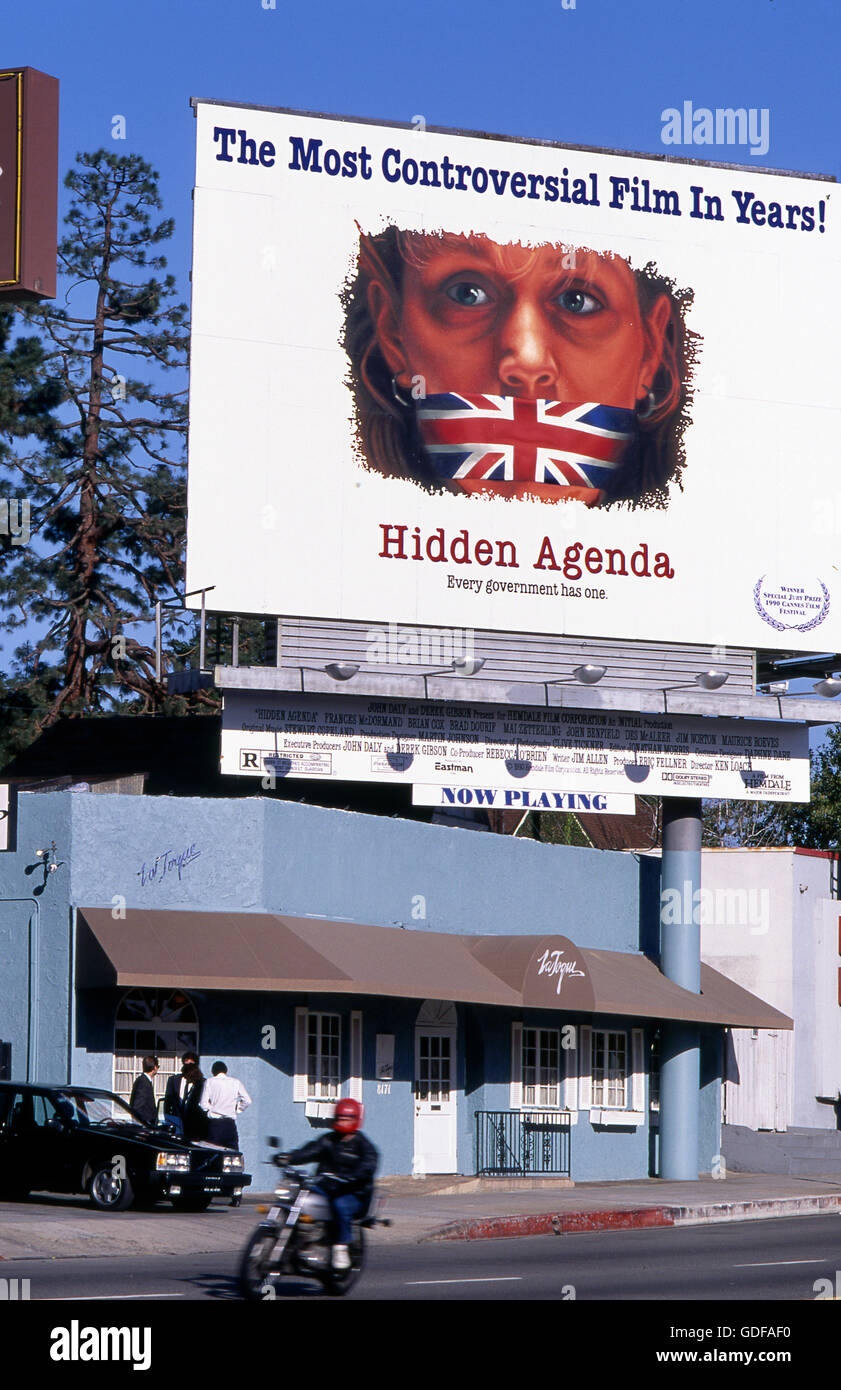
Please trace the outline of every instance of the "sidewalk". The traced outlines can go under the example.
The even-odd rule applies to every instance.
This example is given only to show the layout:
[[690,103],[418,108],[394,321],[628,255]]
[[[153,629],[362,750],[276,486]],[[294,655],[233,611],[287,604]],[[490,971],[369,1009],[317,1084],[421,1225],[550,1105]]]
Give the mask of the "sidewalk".
[[725,1179],[700,1178],[696,1183],[650,1179],[622,1182],[587,1182],[565,1187],[546,1179],[518,1187],[504,1179],[451,1178],[382,1178],[378,1184],[385,1199],[382,1213],[393,1221],[391,1228],[378,1228],[373,1238],[405,1242],[450,1239],[474,1239],[691,1224],[841,1212],[841,1174],[805,1178],[763,1174],[729,1173]]

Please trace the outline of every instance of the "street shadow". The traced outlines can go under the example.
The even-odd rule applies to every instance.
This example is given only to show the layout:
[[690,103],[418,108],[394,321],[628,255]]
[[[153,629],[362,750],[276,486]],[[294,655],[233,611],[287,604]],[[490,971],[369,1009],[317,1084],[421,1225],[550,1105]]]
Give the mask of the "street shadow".
[[[194,1289],[200,1290],[210,1299],[226,1301],[244,1301],[240,1292],[238,1277],[224,1274],[187,1277],[182,1281]],[[319,1282],[284,1276],[281,1280],[272,1282],[273,1294],[266,1297],[263,1301],[267,1302],[298,1298],[324,1297],[323,1288]]]

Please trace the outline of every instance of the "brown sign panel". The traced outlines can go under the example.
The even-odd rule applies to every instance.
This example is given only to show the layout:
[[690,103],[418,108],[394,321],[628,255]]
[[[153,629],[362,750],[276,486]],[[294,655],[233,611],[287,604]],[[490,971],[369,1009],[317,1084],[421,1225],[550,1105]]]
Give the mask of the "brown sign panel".
[[57,201],[58,187],[58,80],[30,68],[0,69],[0,300],[19,301],[54,297],[56,290]]

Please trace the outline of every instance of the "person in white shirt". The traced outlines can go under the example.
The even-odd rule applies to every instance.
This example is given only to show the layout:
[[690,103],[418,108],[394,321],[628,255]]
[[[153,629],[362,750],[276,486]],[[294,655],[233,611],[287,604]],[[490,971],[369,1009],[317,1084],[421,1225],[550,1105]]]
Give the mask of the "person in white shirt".
[[239,1149],[236,1116],[251,1104],[251,1099],[241,1082],[227,1074],[227,1067],[221,1060],[212,1065],[212,1077],[204,1085],[200,1102],[200,1106],[208,1115],[208,1141],[225,1147]]

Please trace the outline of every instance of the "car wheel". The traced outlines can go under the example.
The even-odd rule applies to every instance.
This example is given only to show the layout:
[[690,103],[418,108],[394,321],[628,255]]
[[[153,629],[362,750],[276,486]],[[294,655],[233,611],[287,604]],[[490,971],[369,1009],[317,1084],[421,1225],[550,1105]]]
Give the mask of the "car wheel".
[[94,1171],[90,1182],[89,1193],[91,1202],[98,1210],[109,1211],[120,1211],[129,1207],[133,1201],[134,1193],[128,1177],[116,1177],[111,1166],[106,1165]]
[[196,1212],[207,1210],[212,1202],[213,1193],[185,1193],[170,1198],[174,1208],[181,1211]]

